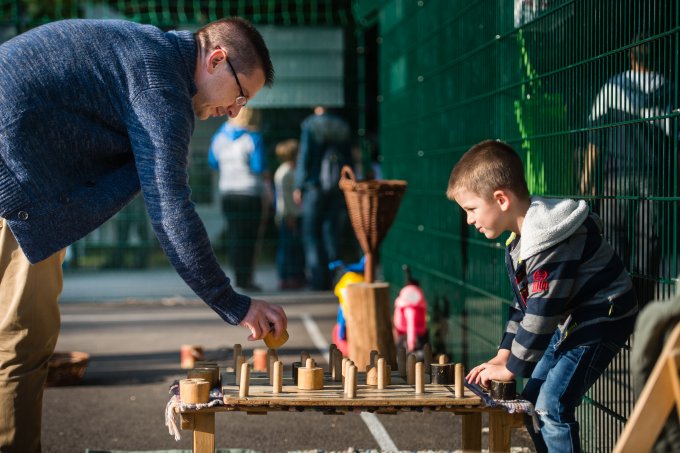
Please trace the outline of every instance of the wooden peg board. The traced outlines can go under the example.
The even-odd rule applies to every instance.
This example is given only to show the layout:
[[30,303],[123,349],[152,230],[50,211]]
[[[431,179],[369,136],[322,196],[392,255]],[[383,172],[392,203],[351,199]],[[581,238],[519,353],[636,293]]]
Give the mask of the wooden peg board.
[[329,373],[324,373],[324,388],[320,390],[299,390],[290,377],[290,370],[285,370],[282,393],[274,394],[266,373],[252,373],[248,397],[239,398],[239,389],[235,382],[234,373],[223,373],[222,377],[224,401],[225,405],[241,408],[265,408],[269,410],[279,410],[298,407],[337,409],[335,410],[372,409],[398,407],[452,409],[470,407],[476,407],[482,405],[481,399],[466,388],[462,398],[456,398],[454,385],[425,385],[425,393],[416,395],[414,385],[407,385],[397,372],[392,372],[392,385],[380,391],[376,386],[366,386],[366,373],[360,373],[356,398],[347,398],[344,394],[342,382],[332,382]]

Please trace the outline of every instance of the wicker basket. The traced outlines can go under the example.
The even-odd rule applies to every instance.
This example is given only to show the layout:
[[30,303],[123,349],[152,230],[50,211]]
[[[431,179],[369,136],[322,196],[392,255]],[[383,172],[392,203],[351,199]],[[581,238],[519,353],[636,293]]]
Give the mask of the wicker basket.
[[394,220],[407,185],[406,181],[400,180],[375,180],[357,181],[353,172],[349,165],[342,168],[342,173],[339,185],[344,193],[350,219],[356,236],[365,254],[366,260],[364,275],[365,281],[369,283],[374,281],[374,266],[373,255],[378,249],[382,241],[385,237]]
[[84,374],[89,361],[90,356],[88,353],[75,351],[73,352],[54,352],[48,362],[48,374],[46,384],[48,387],[72,385],[77,384],[81,379]]

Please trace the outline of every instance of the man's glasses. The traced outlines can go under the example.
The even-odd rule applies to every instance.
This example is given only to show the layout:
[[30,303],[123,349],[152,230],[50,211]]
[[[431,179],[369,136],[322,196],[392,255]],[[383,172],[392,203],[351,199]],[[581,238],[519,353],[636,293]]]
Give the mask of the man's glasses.
[[248,100],[243,91],[242,86],[240,82],[236,72],[233,66],[226,55],[226,61],[228,65],[231,70],[234,77],[239,88],[240,93],[238,97],[237,96],[235,100],[235,104],[242,107],[246,105]]

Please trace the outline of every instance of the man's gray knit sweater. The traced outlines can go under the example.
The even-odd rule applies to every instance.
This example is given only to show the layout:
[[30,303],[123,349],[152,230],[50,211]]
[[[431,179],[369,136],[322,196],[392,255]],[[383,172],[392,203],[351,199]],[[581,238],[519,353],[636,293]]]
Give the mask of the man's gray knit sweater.
[[216,260],[204,227],[191,201],[188,180],[188,145],[195,124],[191,100],[197,91],[193,80],[198,48],[191,32],[166,32],[153,27],[124,21],[67,20],[44,25],[16,37],[0,46],[0,216],[5,218],[25,255],[34,264],[84,236],[105,222],[129,202],[141,188],[153,228],[169,260],[189,286],[228,323],[236,324],[242,320],[250,307],[250,298],[236,293]]

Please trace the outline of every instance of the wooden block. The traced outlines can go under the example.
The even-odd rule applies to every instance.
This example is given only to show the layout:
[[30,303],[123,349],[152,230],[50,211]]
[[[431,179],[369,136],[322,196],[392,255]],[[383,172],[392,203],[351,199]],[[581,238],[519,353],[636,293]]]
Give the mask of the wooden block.
[[195,367],[195,362],[200,361],[204,359],[204,351],[202,346],[198,345],[190,345],[186,344],[181,346],[180,353],[180,364],[182,369],[190,369]]
[[268,371],[269,368],[268,363],[268,355],[267,350],[261,348],[257,348],[253,350],[253,371]]
[[359,369],[364,370],[370,359],[370,350],[378,350],[391,366],[396,366],[396,353],[392,330],[391,311],[391,304],[389,298],[389,285],[383,282],[378,283],[357,283],[349,285],[345,288],[347,295],[343,309],[345,315],[348,335],[349,356]]
[[209,384],[211,389],[214,388],[219,388],[219,369],[215,368],[201,367],[203,368],[194,368],[187,371],[187,378],[190,379],[194,378],[197,379],[202,379],[206,380]]
[[288,341],[289,337],[287,330],[283,330],[278,338],[274,336],[274,331],[269,331],[263,339],[266,345],[270,348],[274,349],[278,349],[284,344]]
[[210,384],[208,380],[192,378],[193,379],[184,379],[180,380],[180,398],[183,403],[190,404],[209,403]]
[[448,364],[431,364],[431,383],[438,385],[449,385],[453,384],[453,364],[446,363]]
[[514,380],[508,381],[503,381],[491,380],[490,387],[490,395],[493,399],[498,400],[512,400],[516,399],[516,384]]
[[303,390],[319,390],[323,389],[324,370],[321,368],[313,366],[313,362],[311,358],[307,360],[307,366],[298,369],[298,381],[297,388]]

